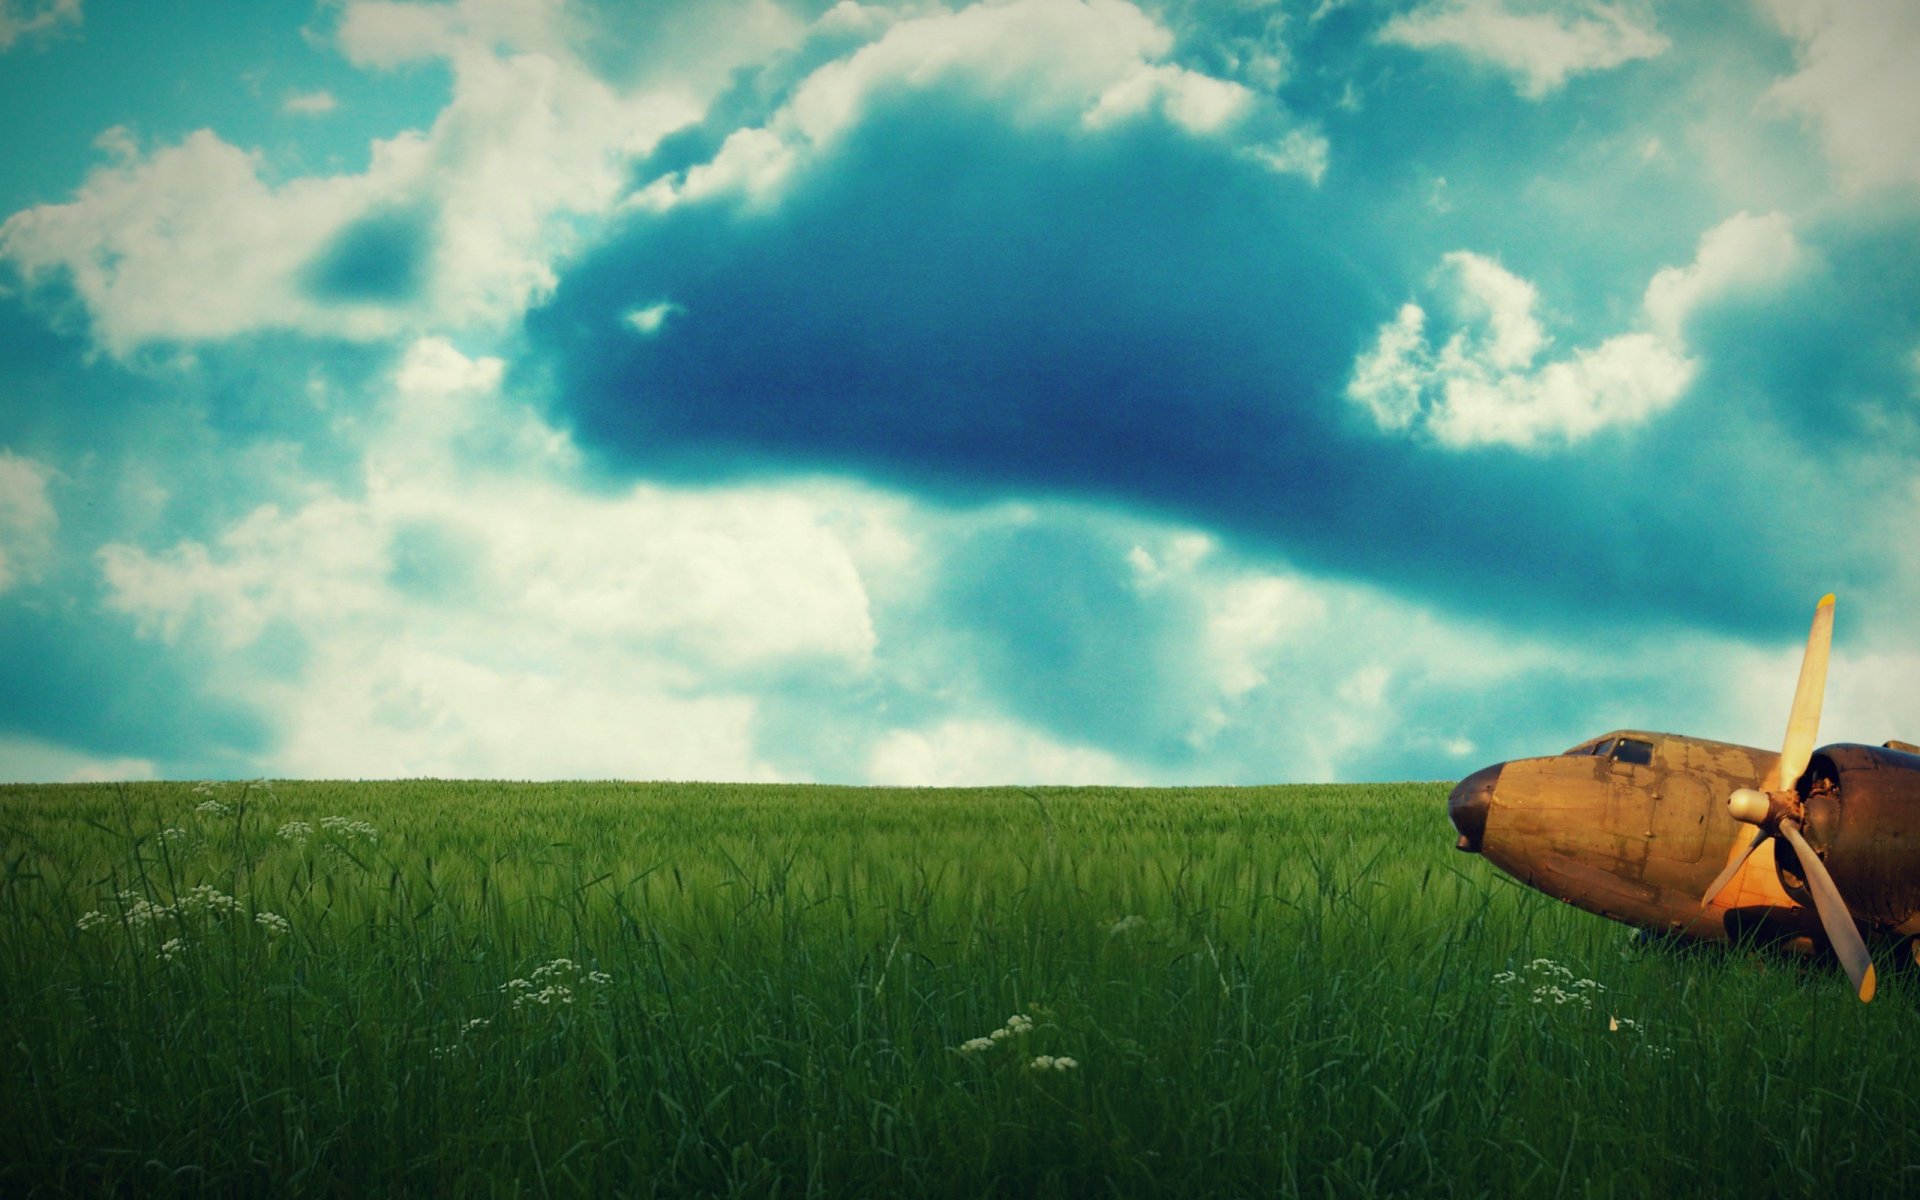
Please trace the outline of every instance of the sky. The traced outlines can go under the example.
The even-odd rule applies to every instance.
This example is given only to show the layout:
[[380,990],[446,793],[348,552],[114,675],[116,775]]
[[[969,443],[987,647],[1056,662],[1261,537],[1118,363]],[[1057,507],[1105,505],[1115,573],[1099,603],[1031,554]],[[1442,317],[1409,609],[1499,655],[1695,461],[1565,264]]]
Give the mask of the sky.
[[1814,603],[1838,593],[1825,740],[1920,739],[1920,97],[1920,9],[1907,0],[996,0],[886,4],[789,0],[118,0],[0,0],[0,780],[455,777],[764,780],[899,784],[1197,784],[1446,778],[1627,726],[1777,746]]

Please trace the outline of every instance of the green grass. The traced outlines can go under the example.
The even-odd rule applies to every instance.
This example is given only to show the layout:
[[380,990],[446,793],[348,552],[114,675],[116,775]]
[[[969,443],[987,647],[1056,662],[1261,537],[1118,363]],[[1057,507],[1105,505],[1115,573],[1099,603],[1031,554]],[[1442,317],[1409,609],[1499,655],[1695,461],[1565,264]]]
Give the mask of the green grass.
[[[1835,971],[1749,953],[1631,953],[1624,928],[1558,905],[1452,850],[1442,784],[1203,789],[912,790],[689,785],[285,782],[197,793],[188,785],[0,787],[0,1194],[790,1196],[1898,1195],[1920,1192],[1920,1030],[1913,979],[1895,972],[1873,1006],[1857,1005]],[[972,1054],[958,1049],[1016,1014],[1034,1027]],[[1073,1057],[1074,1070],[1031,1070],[1038,1055]]]

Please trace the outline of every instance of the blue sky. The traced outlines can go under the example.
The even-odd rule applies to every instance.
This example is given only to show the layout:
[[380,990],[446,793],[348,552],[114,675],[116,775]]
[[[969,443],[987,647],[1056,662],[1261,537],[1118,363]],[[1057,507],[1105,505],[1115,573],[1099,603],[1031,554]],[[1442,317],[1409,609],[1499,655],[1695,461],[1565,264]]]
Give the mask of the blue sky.
[[1814,601],[1831,589],[1841,601],[1824,734],[1869,742],[1920,733],[1920,106],[1906,75],[1920,55],[1920,10],[1901,0],[1662,4],[1621,0],[861,3],[331,0],[289,4],[0,0],[0,99],[10,136],[0,187],[0,779],[248,776],[784,779],[890,783],[1191,783],[1440,778],[1628,724],[1775,743]]

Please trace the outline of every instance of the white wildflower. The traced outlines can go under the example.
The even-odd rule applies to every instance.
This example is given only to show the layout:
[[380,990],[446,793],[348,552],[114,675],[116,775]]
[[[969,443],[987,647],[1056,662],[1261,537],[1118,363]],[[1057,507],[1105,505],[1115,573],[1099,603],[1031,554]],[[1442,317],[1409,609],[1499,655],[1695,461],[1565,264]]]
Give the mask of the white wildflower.
[[491,1019],[483,1017],[477,1017],[468,1021],[462,1029],[463,1035],[472,1033],[491,1025]]
[[283,936],[291,933],[291,925],[287,918],[267,911],[261,911],[256,914],[255,922],[264,928],[270,936]]
[[176,899],[174,909],[182,913],[207,912],[219,915],[230,915],[238,911],[241,905],[235,898],[207,884],[197,886],[185,895]]
[[187,945],[186,940],[181,937],[174,937],[162,943],[158,949],[158,959],[163,962],[172,962],[179,955],[183,953]]
[[994,1030],[986,1036],[969,1039],[960,1049],[967,1053],[990,1049],[997,1043],[1019,1035],[1024,1035],[1034,1027],[1030,1018],[1023,1014],[1013,1014],[1003,1027]]
[[87,931],[108,923],[112,920],[103,912],[96,910],[83,914],[77,921],[76,925],[80,930]]
[[232,814],[232,808],[218,799],[209,798],[195,806],[195,811],[205,816],[224,817]]
[[321,818],[320,824],[321,828],[338,835],[347,840],[364,840],[370,842],[377,842],[379,835],[377,829],[368,822],[336,815]]
[[517,1010],[533,1003],[546,1007],[556,1004],[573,1004],[573,990],[565,985],[553,984],[535,991],[529,990],[522,991],[513,998],[512,1007]]
[[159,837],[165,842],[175,842],[189,837],[188,831],[179,827],[168,827],[160,831]]
[[314,827],[310,822],[299,820],[294,820],[283,823],[277,830],[277,836],[284,840],[297,843],[304,843],[314,833]]
[[1033,1058],[1029,1064],[1029,1068],[1036,1071],[1051,1070],[1063,1072],[1077,1068],[1077,1061],[1070,1057],[1062,1056],[1039,1055]]
[[586,980],[596,985],[604,985],[612,982],[612,976],[604,971],[595,970],[586,974]]

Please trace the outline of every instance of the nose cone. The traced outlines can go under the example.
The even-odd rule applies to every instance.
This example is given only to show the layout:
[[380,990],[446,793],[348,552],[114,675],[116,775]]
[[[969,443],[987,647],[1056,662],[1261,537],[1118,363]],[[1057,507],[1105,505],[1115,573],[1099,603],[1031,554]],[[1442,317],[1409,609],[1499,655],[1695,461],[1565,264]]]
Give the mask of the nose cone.
[[1467,852],[1478,852],[1481,847],[1496,782],[1501,772],[1501,765],[1494,765],[1475,772],[1459,782],[1451,791],[1448,802],[1449,817],[1460,834],[1455,848]]

